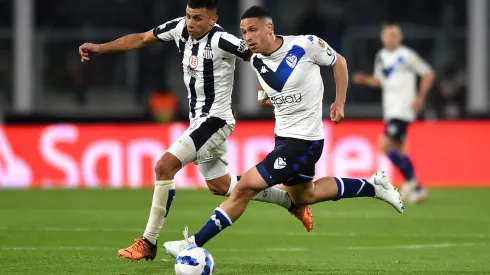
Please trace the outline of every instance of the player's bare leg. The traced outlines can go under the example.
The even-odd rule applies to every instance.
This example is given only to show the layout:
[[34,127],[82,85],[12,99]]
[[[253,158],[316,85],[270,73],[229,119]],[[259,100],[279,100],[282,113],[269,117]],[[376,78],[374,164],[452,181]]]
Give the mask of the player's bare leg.
[[426,190],[421,187],[418,181],[415,176],[413,165],[409,157],[406,155],[404,143],[399,142],[385,135],[384,135],[381,142],[381,151],[385,153],[389,158],[395,167],[401,172],[405,179],[405,183],[401,187],[402,200],[414,203],[424,202],[427,198],[427,194]]
[[[312,204],[323,201],[357,197],[374,197],[382,200],[390,204],[398,211],[402,214],[404,206],[400,199],[400,195],[397,191],[389,182],[383,172],[377,172],[369,180],[326,177],[314,182],[305,183],[286,187],[292,198],[296,203]],[[260,191],[269,187],[255,166],[246,173],[229,198],[222,203],[214,212],[210,219],[198,233],[188,239],[187,228],[184,231],[184,240],[167,242],[164,245],[168,253],[175,257],[182,251],[188,247],[193,246],[202,246],[226,228],[234,223],[244,212],[250,200]]]
[[118,254],[123,257],[132,260],[149,259],[153,260],[155,258],[157,251],[157,240],[175,196],[175,185],[173,180],[176,173],[181,169],[182,165],[181,161],[176,157],[167,151],[162,158],[157,163],[155,167],[156,178],[152,203],[150,214],[146,228],[142,238],[135,239],[133,245],[119,250]]
[[[288,210],[290,214],[294,216],[301,221],[306,231],[309,232],[313,229],[313,218],[310,207],[307,205],[298,206],[294,204],[286,191],[274,186],[261,191],[254,196],[251,200],[276,204]],[[207,185],[210,191],[215,195],[230,196],[237,183],[241,176],[236,176],[227,174],[225,175],[214,179],[206,180]]]

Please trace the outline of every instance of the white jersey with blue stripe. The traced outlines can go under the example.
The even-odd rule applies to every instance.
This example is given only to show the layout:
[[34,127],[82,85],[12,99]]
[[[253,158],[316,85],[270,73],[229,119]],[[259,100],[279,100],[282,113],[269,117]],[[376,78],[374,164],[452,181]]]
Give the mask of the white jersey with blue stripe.
[[234,80],[234,73],[236,57],[242,58],[247,61],[251,53],[244,42],[232,35],[225,32],[219,25],[215,25],[208,33],[201,38],[197,40],[190,37],[185,24],[185,17],[181,17],[161,25],[154,29],[154,35],[163,42],[174,41],[178,47],[181,55],[183,68],[184,82],[188,91],[189,105],[190,112],[189,116],[191,121],[203,117],[217,117],[223,119],[229,124],[235,123],[231,107],[231,98]]
[[433,69],[422,59],[418,55],[415,51],[405,46],[401,46],[396,49],[392,51],[383,49],[378,52],[375,59],[374,72],[374,76],[380,81],[383,93],[383,112],[384,120],[397,119],[403,120],[409,122],[415,119],[416,114],[412,108],[412,104],[416,97],[417,93],[417,75],[422,76]]
[[275,126],[275,135],[282,137],[287,137],[308,140],[320,140],[324,138],[322,115],[322,104],[324,88],[319,66],[333,66],[336,61],[336,53],[324,40],[312,35],[304,36],[280,36],[283,40],[282,46],[276,51],[270,55],[256,54],[252,56],[251,64],[259,79],[261,85],[274,107],[276,121]]

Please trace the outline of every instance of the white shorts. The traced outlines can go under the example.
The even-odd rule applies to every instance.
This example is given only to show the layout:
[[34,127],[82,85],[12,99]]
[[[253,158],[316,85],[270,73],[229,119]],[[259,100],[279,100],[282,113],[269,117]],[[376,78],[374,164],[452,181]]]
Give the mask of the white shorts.
[[227,139],[232,134],[235,124],[226,124],[226,121],[216,117],[204,117],[192,121],[189,127],[173,145],[167,151],[177,157],[181,162],[183,167],[192,162],[198,165],[201,173],[206,180],[215,179],[228,174],[228,166],[227,154],[228,146]]

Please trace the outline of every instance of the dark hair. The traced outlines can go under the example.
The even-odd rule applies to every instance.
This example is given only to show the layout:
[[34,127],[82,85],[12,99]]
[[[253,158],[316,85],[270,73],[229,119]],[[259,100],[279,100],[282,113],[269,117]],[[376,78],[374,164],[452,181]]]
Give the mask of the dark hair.
[[254,18],[264,19],[267,18],[271,19],[271,16],[268,10],[265,8],[261,6],[253,6],[249,8],[242,14],[241,19]]
[[189,0],[188,2],[188,6],[193,9],[196,9],[205,8],[208,10],[217,10],[218,0]]
[[400,26],[400,25],[397,21],[391,20],[385,20],[387,21],[383,21],[382,26],[382,27],[395,26]]

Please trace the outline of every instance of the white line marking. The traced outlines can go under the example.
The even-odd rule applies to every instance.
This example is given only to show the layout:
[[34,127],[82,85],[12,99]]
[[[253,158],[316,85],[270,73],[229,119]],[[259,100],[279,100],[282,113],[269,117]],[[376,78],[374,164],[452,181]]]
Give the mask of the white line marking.
[[307,251],[310,249],[304,248],[295,247],[292,247],[288,248],[267,248],[264,250],[269,251],[285,252],[292,251]]
[[416,249],[439,248],[457,247],[470,246],[485,246],[488,244],[484,243],[437,243],[435,244],[422,244],[404,245],[382,246],[354,246],[348,247],[345,249],[352,250],[375,250],[396,249]]
[[[57,246],[49,247],[51,246],[29,247],[20,247],[0,246],[0,251],[46,251],[53,250],[76,251],[116,251],[118,248],[102,247],[87,247],[71,246],[73,247],[67,246]],[[236,252],[250,251],[254,251],[261,250],[259,251],[279,252],[302,251],[306,251],[311,250],[307,248],[293,247],[288,248],[284,247],[282,248],[273,248],[251,249],[227,249],[219,248],[213,249],[213,251]],[[163,262],[168,260],[162,259]]]
[[4,250],[25,251],[37,251],[54,250],[58,250],[79,251],[87,251],[85,250],[94,251],[98,251],[105,250],[103,251],[115,250],[115,248],[103,247],[74,247],[64,246],[48,247],[50,246],[44,247],[16,247],[0,246],[0,250]]
[[[338,247],[331,248],[331,250],[389,250],[412,249],[448,248],[455,247],[487,246],[487,243],[437,243],[433,244],[421,244],[403,245],[381,246],[360,246]],[[52,250],[71,251],[115,251],[117,248],[103,247],[58,246],[20,247],[0,246],[0,251],[48,251]],[[212,249],[212,251],[229,252],[237,252],[258,251],[279,252],[310,251],[310,248],[292,247],[284,247],[280,248],[273,248],[251,249],[234,249],[218,248]],[[162,261],[166,261],[164,258]]]
[[[299,229],[296,231],[276,231],[272,232],[244,230],[231,230],[226,232],[225,234],[238,235],[263,235],[286,236],[320,237],[318,236],[331,237],[378,237],[382,238],[391,237],[422,238],[452,238],[465,239],[469,238],[484,239],[490,238],[490,234],[486,233],[463,233],[457,234],[435,233],[406,233],[400,232],[384,233],[352,232],[323,232],[321,231],[305,232]],[[60,227],[22,227],[16,228],[14,227],[0,226],[0,231],[35,231],[58,232],[128,232],[138,233],[142,234],[143,229],[131,228],[68,228]],[[168,231],[163,231],[163,234],[181,234],[181,230],[170,230]]]

